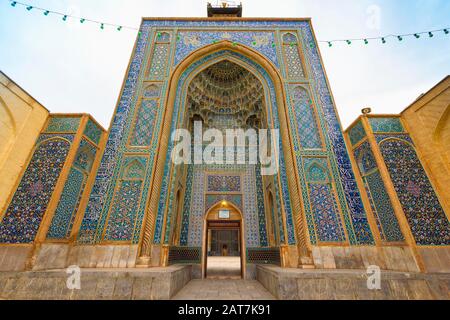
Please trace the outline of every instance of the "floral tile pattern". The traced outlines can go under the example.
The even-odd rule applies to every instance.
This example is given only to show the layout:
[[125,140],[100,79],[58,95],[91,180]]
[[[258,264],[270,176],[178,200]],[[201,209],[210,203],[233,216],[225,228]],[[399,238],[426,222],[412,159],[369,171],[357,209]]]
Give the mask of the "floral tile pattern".
[[46,239],[57,240],[69,239],[78,209],[86,184],[89,175],[94,161],[97,150],[97,148],[83,138],[78,149],[75,159],[66,182],[55,212]]
[[[152,20],[144,20],[141,30],[142,35],[138,40],[112,126],[105,152],[96,179],[80,232],[80,239],[85,243],[96,243],[100,241],[107,217],[113,204],[114,190],[118,189],[120,173],[127,142],[130,138],[140,96],[145,92],[143,88],[149,78],[161,81],[161,90],[152,90],[148,97],[166,97],[169,68],[177,65],[193,51],[217,41],[227,40],[233,43],[244,45],[260,53],[281,70],[285,70],[284,52],[281,46],[282,40],[276,30],[298,30],[299,35],[297,48],[305,61],[303,76],[308,75],[311,86],[311,94],[317,102],[317,130],[321,130],[326,139],[321,142],[330,163],[330,174],[336,183],[336,199],[340,204],[351,244],[372,244],[373,240],[351,167],[342,132],[331,97],[315,42],[308,21],[224,21]],[[179,88],[195,68],[214,59],[229,56],[242,61],[257,71],[268,85],[267,98],[271,100],[267,111],[275,128],[279,128],[278,111],[274,86],[266,71],[251,59],[235,52],[219,51],[194,63],[182,75],[179,84]],[[174,181],[169,181],[170,166],[166,162],[161,191],[161,200],[155,222],[154,242],[159,244],[163,237],[166,242],[172,226],[172,218],[171,209],[174,203]],[[281,153],[279,178],[281,184],[275,183],[276,214],[281,214],[283,206],[286,217],[287,228],[280,228],[280,237],[283,242],[286,231],[289,244],[296,244],[294,219],[291,207],[284,157]],[[159,132],[163,125],[169,125],[173,128],[177,128],[177,121],[184,118],[183,100],[180,96],[182,90],[178,90],[172,123],[162,124],[162,112],[156,114],[152,132]],[[186,240],[189,232],[189,218],[183,215],[181,237]],[[148,151],[149,163],[153,163],[157,148],[157,142],[154,138]],[[148,172],[143,180],[142,189],[143,194],[147,194],[151,178]],[[155,36],[160,28],[170,36],[158,40]],[[162,230],[165,212],[168,212],[166,230]],[[143,215],[144,205],[141,200],[138,210],[139,215]],[[139,218],[136,223],[136,231],[142,227]],[[156,46],[149,44],[150,39],[157,39]],[[138,235],[132,239],[138,243]],[[162,105],[158,108],[162,110],[167,106]],[[259,198],[258,203],[262,203],[264,198]],[[260,224],[260,231],[265,228]]]
[[388,193],[386,189],[378,168],[376,161],[369,143],[366,141],[357,148],[354,152],[358,167],[363,178],[364,185],[377,223],[377,227],[381,237],[382,241],[389,242],[400,242],[404,241],[404,237],[402,233],[397,219]]
[[375,118],[369,118],[369,122],[371,126],[373,131],[376,133],[403,133],[404,131],[400,118],[395,117],[385,118],[373,117]]
[[414,148],[409,142],[393,138],[391,139],[386,139],[380,143],[380,149],[391,177],[393,183],[414,237],[418,245],[450,245],[450,223],[440,203],[428,177],[418,157]]
[[98,145],[98,144],[100,141],[101,136],[103,132],[103,130],[95,123],[90,119],[89,119],[86,125],[85,132],[84,130],[84,135],[88,137],[91,141]]
[[0,243],[30,243],[34,241],[36,235],[61,172],[71,145],[72,136],[41,135],[38,141],[37,147],[11,202],[3,218],[0,223]]

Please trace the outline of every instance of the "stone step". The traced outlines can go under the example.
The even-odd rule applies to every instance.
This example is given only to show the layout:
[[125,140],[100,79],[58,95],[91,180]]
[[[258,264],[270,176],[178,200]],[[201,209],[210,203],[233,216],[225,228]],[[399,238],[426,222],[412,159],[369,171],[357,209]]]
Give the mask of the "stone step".
[[[436,273],[432,274],[386,271],[380,270],[379,276],[379,290],[373,281],[373,273],[368,274],[366,270],[332,270],[318,269],[314,270],[296,269],[285,269],[275,266],[258,265],[257,270],[257,279],[272,295],[281,300],[374,300],[420,300],[424,299],[431,300],[450,300],[450,273]],[[372,280],[369,290],[368,280],[370,276]]]
[[80,289],[68,289],[67,282],[74,284],[69,277],[74,274],[68,274],[65,270],[19,272],[0,272],[0,298],[11,300],[23,299],[30,300],[95,300],[99,299],[116,300],[168,300],[191,280],[191,266],[172,266],[165,268],[133,269],[81,269],[80,280]]

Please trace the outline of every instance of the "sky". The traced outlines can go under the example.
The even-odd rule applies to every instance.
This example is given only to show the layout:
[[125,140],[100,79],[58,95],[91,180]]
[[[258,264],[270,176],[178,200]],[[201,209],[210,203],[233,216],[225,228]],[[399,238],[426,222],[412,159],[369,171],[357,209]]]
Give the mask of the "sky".
[[[105,128],[109,128],[110,123],[136,37],[136,31],[128,30],[117,31],[107,27],[103,31],[96,25],[74,21],[63,22],[60,17],[50,15],[46,17],[40,12],[33,10],[29,12],[23,7],[11,8],[9,0],[0,0],[0,70],[8,76],[53,113],[91,113]],[[328,77],[344,129],[360,114],[363,107],[371,107],[374,113],[399,113],[450,73],[450,36],[437,32],[432,39],[425,35],[419,39],[405,38],[402,42],[390,38],[387,44],[372,41],[367,45],[354,42],[350,46],[344,43],[334,45],[330,49],[325,42],[320,47]],[[390,34],[406,34],[450,27],[450,0],[441,0],[242,0],[244,17],[311,17],[317,38],[323,40],[375,37]],[[138,27],[142,17],[206,17],[206,0],[21,0],[31,5],[95,20]]]

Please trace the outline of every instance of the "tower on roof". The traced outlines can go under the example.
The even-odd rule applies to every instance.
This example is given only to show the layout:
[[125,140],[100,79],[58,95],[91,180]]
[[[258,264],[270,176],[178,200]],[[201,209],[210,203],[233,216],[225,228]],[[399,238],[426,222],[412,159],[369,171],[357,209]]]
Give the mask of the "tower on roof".
[[242,17],[242,2],[238,5],[236,5],[227,1],[224,1],[220,3],[222,4],[213,5],[210,3],[207,4],[207,11],[208,17]]

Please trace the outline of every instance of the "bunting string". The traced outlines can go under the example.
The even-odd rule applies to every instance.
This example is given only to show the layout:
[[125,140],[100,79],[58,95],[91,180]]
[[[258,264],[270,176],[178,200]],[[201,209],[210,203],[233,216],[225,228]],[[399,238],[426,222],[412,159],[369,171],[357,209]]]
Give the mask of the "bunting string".
[[[422,37],[433,38],[436,34],[449,35],[450,26],[446,28],[438,29],[405,34],[391,34],[384,36],[375,37],[357,38],[326,40],[319,40],[320,43],[325,43],[331,48],[334,44],[341,43],[351,45],[354,43],[361,43],[365,45],[374,42],[384,44],[388,43],[388,40],[392,40],[401,42],[408,38],[420,39]],[[114,29],[117,31],[121,31],[124,29],[139,31],[140,28],[135,27],[99,21],[83,17],[80,17],[64,13],[35,6],[18,1],[9,0],[11,7],[15,7],[20,6],[26,8],[26,10],[30,11],[34,10],[42,12],[44,16],[54,15],[61,17],[61,20],[65,22],[69,20],[78,20],[80,24],[88,23],[97,24],[102,31],[106,28]],[[140,31],[139,36],[141,35]]]

